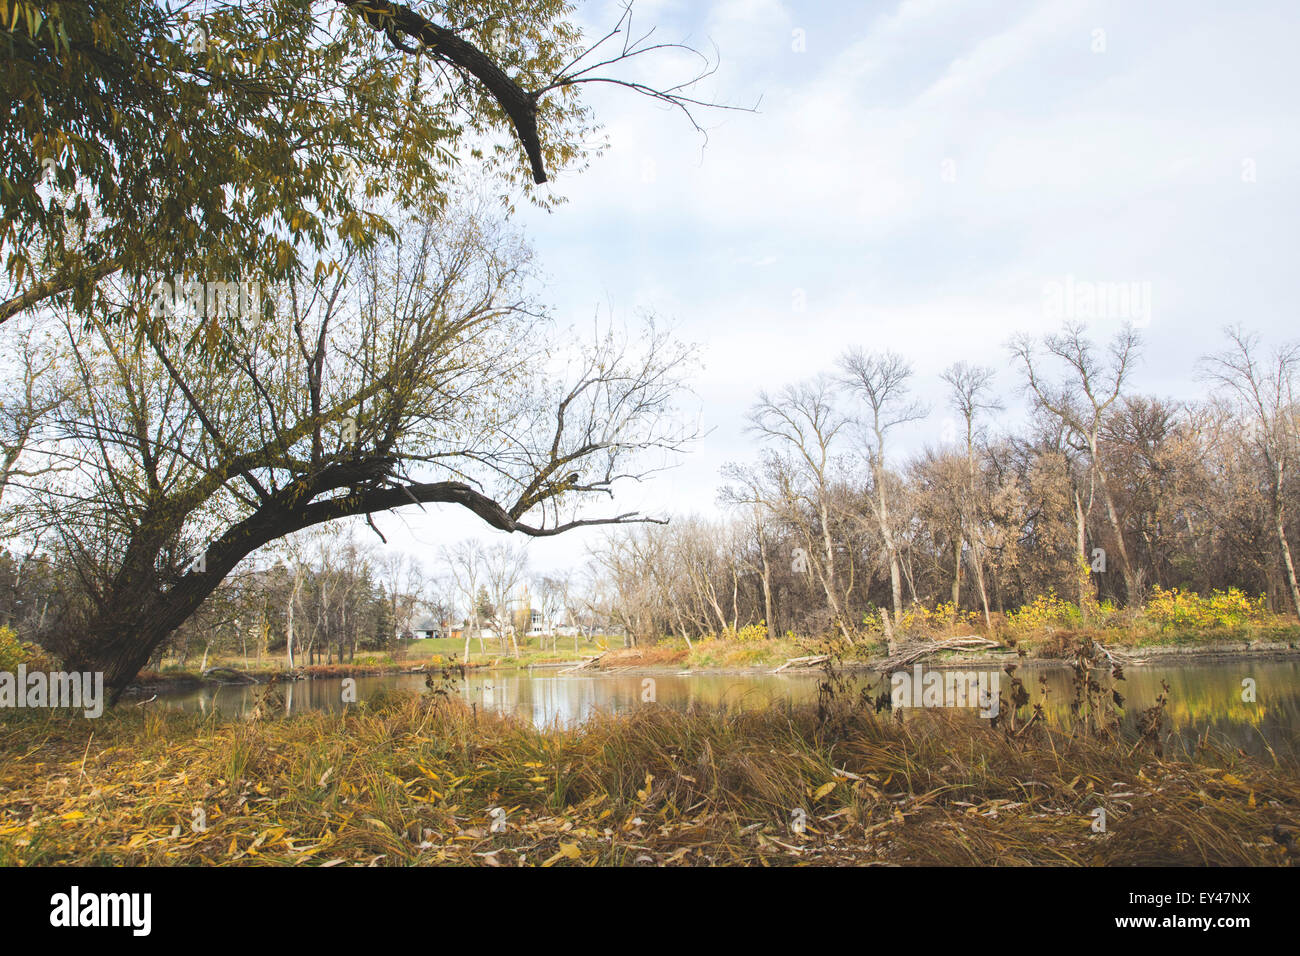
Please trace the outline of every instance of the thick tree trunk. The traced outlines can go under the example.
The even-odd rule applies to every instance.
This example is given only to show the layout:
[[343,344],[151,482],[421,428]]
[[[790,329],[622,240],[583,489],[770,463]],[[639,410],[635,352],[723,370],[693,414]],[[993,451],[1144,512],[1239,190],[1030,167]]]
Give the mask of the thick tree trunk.
[[[499,504],[459,482],[422,483],[393,487],[374,487],[345,496],[313,501],[313,496],[383,478],[388,462],[377,460],[331,467],[311,480],[302,479],[272,495],[257,511],[231,527],[205,550],[202,563],[175,579],[161,580],[156,569],[164,564],[162,556],[176,539],[187,512],[183,506],[171,502],[166,517],[145,516],[134,539],[129,544],[105,600],[84,631],[90,640],[59,647],[72,670],[101,671],[114,704],[157,647],[192,614],[241,560],[264,545],[300,530],[338,518],[392,509],[410,502],[461,504],[498,530],[540,533],[521,524]],[[326,652],[332,652],[331,635],[325,631]]]

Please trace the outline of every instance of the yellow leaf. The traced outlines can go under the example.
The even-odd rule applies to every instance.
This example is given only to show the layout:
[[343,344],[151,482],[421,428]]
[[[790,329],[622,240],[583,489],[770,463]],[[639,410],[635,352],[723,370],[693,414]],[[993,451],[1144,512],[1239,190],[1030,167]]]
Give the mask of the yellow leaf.
[[1222,779],[1224,783],[1235,786],[1244,786],[1243,781],[1229,773],[1225,773]]
[[578,859],[581,855],[579,847],[575,844],[561,844],[559,849],[560,854],[566,858],[571,859]]
[[85,813],[81,811],[72,811],[61,815],[61,819],[66,820],[75,820],[85,818]]
[[832,781],[825,784],[818,788],[814,795],[814,800],[820,800],[832,791],[836,787],[836,782]]

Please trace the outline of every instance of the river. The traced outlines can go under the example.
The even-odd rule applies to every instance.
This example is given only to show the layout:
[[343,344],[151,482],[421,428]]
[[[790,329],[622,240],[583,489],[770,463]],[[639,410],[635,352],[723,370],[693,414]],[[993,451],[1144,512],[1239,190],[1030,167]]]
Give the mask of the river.
[[[475,672],[454,684],[463,698],[484,710],[514,715],[538,726],[574,727],[597,711],[624,712],[650,703],[680,709],[696,704],[734,708],[755,708],[817,699],[818,673],[778,674],[653,674],[649,685],[645,674],[572,673],[540,669]],[[1189,747],[1207,730],[1213,740],[1262,756],[1271,748],[1280,757],[1296,757],[1300,725],[1300,662],[1243,661],[1130,667],[1116,687],[1125,698],[1124,726],[1131,732],[1139,712],[1153,704],[1164,680],[1170,685],[1166,727],[1175,734],[1170,743]],[[224,685],[162,696],[158,702],[166,707],[234,716],[246,715],[266,688],[259,686]],[[341,709],[345,706],[342,679],[322,679],[281,684],[286,713]],[[1070,672],[1063,668],[1021,668],[1019,673],[1034,702],[1039,701],[1039,674],[1047,678],[1046,710],[1053,723],[1066,716],[1072,695]],[[424,692],[423,674],[356,678],[356,698],[363,701],[380,688]],[[1254,681],[1254,703],[1243,699],[1245,679]],[[878,676],[863,674],[860,679],[881,688]]]

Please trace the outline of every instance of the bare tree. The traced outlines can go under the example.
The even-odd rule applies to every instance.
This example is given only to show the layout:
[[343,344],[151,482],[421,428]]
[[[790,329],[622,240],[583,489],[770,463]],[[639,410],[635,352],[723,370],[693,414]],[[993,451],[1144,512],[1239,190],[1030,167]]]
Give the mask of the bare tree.
[[387,597],[389,618],[393,631],[387,638],[390,646],[394,638],[406,635],[413,627],[415,614],[427,585],[427,578],[421,562],[412,555],[390,550],[379,557],[376,563],[377,578]]
[[865,441],[874,494],[875,514],[889,564],[893,610],[896,621],[902,614],[902,586],[898,544],[893,528],[887,491],[886,442],[890,433],[899,426],[924,418],[928,412],[923,405],[911,399],[909,381],[913,373],[911,366],[903,357],[891,352],[870,355],[859,349],[851,349],[838,361],[844,387],[865,404],[865,413],[856,420]]
[[[1130,603],[1142,601],[1143,591],[1142,573],[1130,558],[1124,524],[1119,515],[1100,447],[1100,439],[1108,412],[1120,398],[1140,348],[1140,337],[1129,324],[1112,339],[1104,358],[1098,356],[1081,323],[1067,323],[1061,333],[1044,337],[1043,344],[1047,353],[1065,366],[1065,375],[1060,381],[1052,382],[1044,378],[1038,364],[1037,350],[1032,340],[1023,335],[1012,340],[1011,351],[1023,364],[1028,388],[1041,408],[1057,418],[1081,442],[1090,462],[1090,474],[1098,483],[1124,578],[1127,599]],[[1083,518],[1081,493],[1076,489],[1075,502],[1081,529]],[[1085,569],[1089,564],[1085,544],[1080,541],[1080,563]]]
[[461,542],[451,548],[443,548],[442,559],[447,568],[452,581],[455,593],[465,606],[463,663],[469,661],[471,638],[478,637],[480,652],[484,651],[479,614],[479,593],[485,577],[483,546],[477,541],[470,539]]
[[725,504],[742,507],[745,511],[752,530],[754,547],[753,558],[748,562],[749,570],[758,576],[763,597],[764,615],[763,619],[771,634],[776,625],[772,585],[773,569],[769,557],[769,542],[767,515],[772,508],[766,500],[764,478],[757,468],[733,465],[724,466],[723,476],[731,482],[720,491],[720,500]]
[[1294,463],[1297,450],[1297,408],[1295,394],[1297,371],[1300,367],[1300,344],[1287,342],[1261,357],[1258,336],[1236,327],[1224,330],[1231,344],[1227,350],[1205,361],[1209,376],[1229,388],[1249,426],[1244,435],[1246,442],[1253,447],[1262,462],[1268,497],[1271,522],[1293,607],[1300,616],[1300,592],[1286,530],[1286,498],[1284,492],[1288,471]]
[[483,562],[485,574],[484,583],[488,590],[492,615],[491,623],[504,654],[508,637],[516,657],[520,656],[513,616],[513,604],[517,601],[516,590],[524,582],[527,565],[527,551],[507,541],[503,541],[485,549]]
[[543,616],[543,625],[546,636],[551,637],[552,651],[557,650],[558,629],[570,613],[569,598],[571,587],[571,572],[561,571],[541,576],[535,589]]
[[[777,454],[785,457],[791,467],[782,469],[776,461],[771,471],[782,485],[777,498],[792,507],[786,514],[804,530],[808,547],[793,558],[802,566],[805,561],[821,586],[836,627],[847,641],[853,642],[852,632],[842,600],[832,528],[832,504],[835,463],[834,446],[847,421],[835,406],[833,381],[824,376],[796,386],[788,386],[775,395],[763,391],[749,415],[750,429],[779,450]],[[811,527],[793,512],[804,505],[816,519]]]
[[[981,413],[1002,410],[1002,404],[991,395],[994,369],[983,366],[973,366],[959,361],[944,371],[943,378],[950,388],[949,403],[963,421],[968,480],[960,511],[965,538],[971,546],[971,566],[974,571],[986,625],[991,627],[991,617],[984,575],[984,524],[982,513],[979,475],[975,452],[979,431],[978,421]],[[953,589],[953,604],[959,607],[963,542],[960,534],[956,543]]]

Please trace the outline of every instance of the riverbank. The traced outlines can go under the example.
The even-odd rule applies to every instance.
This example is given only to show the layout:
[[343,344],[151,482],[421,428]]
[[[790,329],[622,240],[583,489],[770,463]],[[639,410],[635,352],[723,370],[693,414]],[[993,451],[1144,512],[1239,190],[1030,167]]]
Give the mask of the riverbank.
[[544,730],[474,710],[455,699],[382,694],[341,714],[312,713],[283,719],[231,720],[126,707],[92,722],[59,714],[8,714],[0,723],[0,865],[379,865],[406,864],[534,865],[1033,864],[1074,865],[1289,865],[1295,861],[1300,782],[1295,768],[1210,748],[1190,760],[1161,759],[1148,742],[1071,737],[1039,725],[1015,730],[942,712],[914,712],[902,721],[868,708],[796,706],[741,713],[695,708],[685,714],[651,704],[623,716],[599,716],[576,730]]
[[586,659],[579,657],[521,665],[512,658],[499,657],[491,660],[445,663],[439,659],[420,662],[313,665],[293,669],[264,667],[242,668],[230,665],[211,668],[204,672],[176,670],[142,672],[124,691],[124,696],[135,697],[191,691],[207,685],[268,684],[273,680],[281,682],[419,674],[440,674],[447,668],[466,671],[499,669],[503,667],[512,669],[522,666],[570,666]]
[[[266,667],[242,669],[221,668],[215,676],[186,671],[144,672],[123,694],[130,699],[188,692],[204,686],[237,683],[267,684],[273,679],[285,681],[439,673],[447,667],[487,671],[549,670],[632,675],[694,674],[739,676],[817,670],[824,647],[811,641],[775,640],[756,642],[706,641],[689,648],[683,643],[667,642],[642,648],[616,648],[586,655],[533,652],[517,658],[502,656],[447,664],[442,658],[408,662],[308,666],[291,671]],[[1157,666],[1179,663],[1218,663],[1236,660],[1277,661],[1300,660],[1300,638],[1285,640],[1258,638],[1234,640],[1216,639],[1104,644],[1130,667]],[[1068,667],[1071,660],[1060,651],[1080,635],[1071,632],[981,651],[943,651],[927,658],[927,667],[973,666]],[[848,670],[879,671],[887,656],[883,647],[872,644],[848,650],[836,648],[842,666]]]
[[[828,647],[810,642],[776,642],[766,644],[718,642],[697,643],[694,648],[656,646],[612,650],[590,665],[593,670],[608,673],[677,673],[737,675],[816,670]],[[1096,636],[1110,651],[1123,658],[1126,667],[1158,666],[1174,663],[1213,663],[1237,660],[1284,661],[1300,660],[1300,639],[1282,640],[1259,639],[1207,640],[1196,643],[1104,643],[1104,636]],[[1066,652],[1081,636],[1072,632],[1050,641],[1026,642],[973,651],[941,651],[926,659],[928,666],[972,666],[1069,667],[1072,659]],[[852,670],[880,671],[890,657],[885,648],[877,644],[853,648],[837,645],[834,652],[842,667]]]

